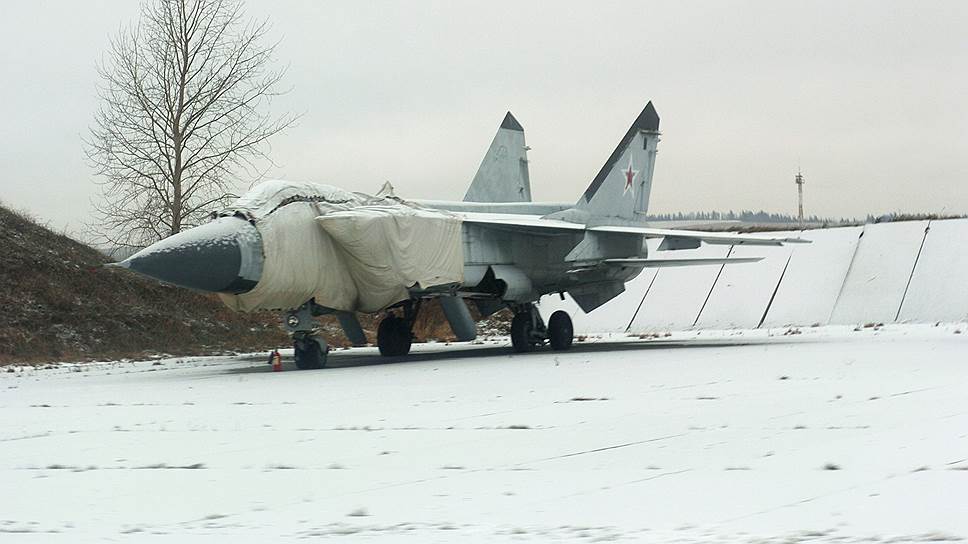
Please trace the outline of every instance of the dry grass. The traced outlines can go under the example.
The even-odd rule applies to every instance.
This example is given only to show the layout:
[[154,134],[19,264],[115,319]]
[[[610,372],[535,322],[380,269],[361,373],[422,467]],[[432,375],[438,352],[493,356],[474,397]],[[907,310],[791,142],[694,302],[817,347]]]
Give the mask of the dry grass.
[[[176,355],[194,355],[263,350],[287,346],[290,342],[276,313],[239,314],[228,309],[213,295],[201,294],[143,278],[124,270],[103,268],[108,259],[96,250],[64,235],[55,233],[27,216],[0,206],[0,309],[0,364],[96,360],[143,357],[161,353]],[[454,337],[438,302],[425,303],[413,330],[418,340],[454,341]],[[321,333],[331,345],[342,348],[349,345],[336,319],[328,316],[319,319]],[[375,331],[381,315],[360,315],[360,321],[370,341],[375,341]],[[506,310],[481,323],[490,330],[506,329],[510,317]]]
[[214,297],[168,286],[121,271],[102,268],[107,259],[95,250],[68,237],[51,231],[24,215],[0,207],[0,308],[0,364],[134,357],[163,353],[178,355],[202,354],[241,350],[257,350],[289,343],[275,315],[242,315],[231,312]]

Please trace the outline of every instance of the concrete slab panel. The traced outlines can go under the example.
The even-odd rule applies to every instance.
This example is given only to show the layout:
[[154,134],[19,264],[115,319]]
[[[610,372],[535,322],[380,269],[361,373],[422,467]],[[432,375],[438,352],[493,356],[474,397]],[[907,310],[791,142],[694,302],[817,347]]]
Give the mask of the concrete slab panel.
[[814,241],[810,244],[793,245],[791,258],[763,324],[764,327],[796,325],[826,324],[830,319],[835,303],[843,285],[850,261],[857,247],[862,227],[846,227],[837,229],[805,231],[801,237]]
[[[633,321],[630,332],[643,332],[691,329],[715,280],[723,265],[703,265],[701,266],[659,269],[653,284]],[[655,258],[724,258],[729,250],[728,246],[714,245],[704,245],[697,249],[669,252],[655,252]]]
[[857,324],[891,322],[896,318],[923,239],[927,221],[902,222],[866,225],[851,263],[841,292],[835,305],[830,324]]
[[901,307],[900,321],[913,322],[968,321],[968,289],[964,280],[968,275],[968,250],[965,245],[968,235],[968,220],[964,219],[932,221],[906,295]]
[[714,329],[756,328],[759,323],[780,280],[781,275],[793,250],[792,245],[781,247],[735,246],[729,257],[762,257],[763,260],[755,263],[731,265],[725,266],[722,273],[716,282],[709,298],[702,310],[696,328]]

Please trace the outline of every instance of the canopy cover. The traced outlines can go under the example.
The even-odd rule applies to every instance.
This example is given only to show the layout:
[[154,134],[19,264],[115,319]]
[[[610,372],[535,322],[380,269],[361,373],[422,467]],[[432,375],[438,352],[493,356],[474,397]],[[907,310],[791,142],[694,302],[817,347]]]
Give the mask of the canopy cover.
[[242,215],[254,224],[262,237],[264,257],[262,276],[254,289],[241,295],[219,294],[224,303],[236,311],[252,311],[262,309],[283,310],[295,308],[312,298],[321,306],[344,311],[376,312],[409,297],[409,288],[422,289],[461,282],[463,278],[463,254],[461,240],[461,220],[451,213],[423,208],[392,196],[371,196],[320,184],[273,180],[260,183],[218,215]]

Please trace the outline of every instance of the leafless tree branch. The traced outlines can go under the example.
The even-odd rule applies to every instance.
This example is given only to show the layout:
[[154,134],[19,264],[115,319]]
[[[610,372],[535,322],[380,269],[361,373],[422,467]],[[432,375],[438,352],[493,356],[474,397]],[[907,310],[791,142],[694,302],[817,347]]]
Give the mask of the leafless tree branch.
[[101,105],[84,145],[102,187],[102,197],[95,205],[97,219],[90,229],[99,240],[120,247],[140,247],[205,221],[213,209],[225,204],[238,177],[254,171],[253,165],[266,158],[267,140],[290,126],[297,119],[293,114],[272,117],[265,113],[273,98],[283,93],[277,89],[286,71],[270,67],[276,44],[263,45],[270,27],[267,22],[247,22],[239,0],[144,0],[139,23],[122,29],[111,41],[107,59],[98,66]]

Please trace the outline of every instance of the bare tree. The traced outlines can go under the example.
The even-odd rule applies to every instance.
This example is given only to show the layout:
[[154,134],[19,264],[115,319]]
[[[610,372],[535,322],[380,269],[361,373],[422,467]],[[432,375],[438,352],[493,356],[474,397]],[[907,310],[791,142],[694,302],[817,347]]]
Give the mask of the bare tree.
[[140,247],[202,222],[210,212],[232,197],[233,186],[240,176],[255,177],[259,164],[265,164],[266,140],[294,122],[295,116],[270,117],[265,111],[271,99],[281,93],[276,89],[285,71],[270,69],[275,44],[263,45],[268,23],[247,22],[238,0],[144,0],[139,23],[122,29],[111,42],[108,58],[99,65],[101,106],[95,115],[95,123],[85,141],[88,156],[101,180],[103,199],[95,205],[98,218],[91,230],[103,241],[119,247]]

